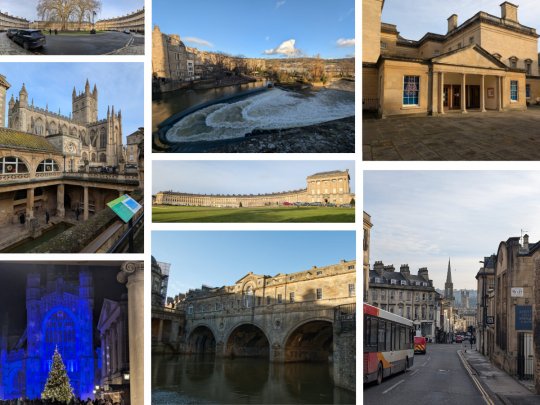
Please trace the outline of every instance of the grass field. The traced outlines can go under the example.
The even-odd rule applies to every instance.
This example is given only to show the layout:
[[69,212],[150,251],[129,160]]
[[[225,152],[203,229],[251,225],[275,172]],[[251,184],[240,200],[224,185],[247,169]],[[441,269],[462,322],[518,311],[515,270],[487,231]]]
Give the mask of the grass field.
[[268,207],[246,208],[224,208],[202,207],[164,206],[154,206],[152,210],[152,222],[229,222],[233,223],[238,222],[330,222],[334,223],[355,222],[355,208],[323,207]]

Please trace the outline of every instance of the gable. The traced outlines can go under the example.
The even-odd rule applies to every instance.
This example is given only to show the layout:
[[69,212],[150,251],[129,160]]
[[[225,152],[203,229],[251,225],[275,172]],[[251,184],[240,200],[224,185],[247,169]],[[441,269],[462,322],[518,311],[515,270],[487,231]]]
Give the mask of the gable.
[[503,70],[508,67],[491,55],[476,45],[464,48],[441,55],[432,59],[432,63],[437,63],[453,65],[474,67]]

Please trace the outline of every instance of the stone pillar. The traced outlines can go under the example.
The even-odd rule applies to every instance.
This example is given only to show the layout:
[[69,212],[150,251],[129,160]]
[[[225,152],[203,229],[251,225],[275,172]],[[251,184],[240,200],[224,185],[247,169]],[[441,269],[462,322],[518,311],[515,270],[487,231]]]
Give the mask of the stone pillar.
[[485,75],[482,75],[481,88],[481,93],[480,104],[481,112],[486,112],[485,105]]
[[106,339],[105,335],[100,335],[101,345],[102,369],[101,367],[101,380],[100,385],[103,385],[103,381],[106,377]]
[[111,334],[111,369],[113,374],[117,372],[118,370],[117,352],[118,342],[118,337],[116,329],[116,324],[112,323],[110,328]]
[[503,111],[504,107],[504,77],[500,76],[502,77],[498,77],[499,89],[500,90],[498,95],[499,107],[499,111]]
[[30,219],[34,217],[33,209],[34,205],[34,188],[31,188],[27,189],[27,193],[26,214],[26,220]]
[[432,80],[431,87],[431,107],[432,115],[437,115],[438,113],[439,102],[438,101],[438,95],[439,89],[438,82],[439,76],[437,72],[432,72],[431,76]]
[[62,183],[57,186],[57,216],[62,218],[65,216],[64,197],[65,191],[65,187]]
[[160,319],[159,321],[158,334],[157,339],[159,344],[160,343],[162,342],[163,322],[163,319]]
[[440,97],[439,101],[440,105],[439,112],[440,114],[444,114],[444,72],[441,72],[440,75]]
[[463,113],[467,113],[466,106],[466,75],[464,72],[462,75],[461,94],[461,112]]
[[88,220],[89,216],[89,209],[88,205],[89,203],[88,198],[89,200],[88,193],[88,187],[86,186],[84,187],[83,206],[83,219],[84,221]]
[[117,280],[122,283],[127,283],[128,295],[128,317],[129,339],[130,388],[130,396],[131,404],[137,405],[144,403],[144,309],[144,262],[124,262],[121,267],[121,271],[117,274]]
[[120,189],[117,191],[119,192],[118,196],[120,197],[124,195],[125,194],[124,190]]

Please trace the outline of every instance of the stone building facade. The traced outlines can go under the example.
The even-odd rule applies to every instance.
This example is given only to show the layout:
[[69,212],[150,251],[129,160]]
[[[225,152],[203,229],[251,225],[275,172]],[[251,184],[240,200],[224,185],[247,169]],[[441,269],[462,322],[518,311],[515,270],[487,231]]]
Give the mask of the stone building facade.
[[380,22],[384,0],[363,0],[363,108],[376,110],[381,117],[405,114],[442,114],[455,110],[465,113],[470,109],[481,111],[492,110],[496,111],[525,109],[527,103],[536,102],[540,95],[540,78],[538,68],[538,36],[536,30],[518,23],[517,5],[507,2],[501,3],[501,16],[497,17],[481,11],[458,25],[458,16],[454,14],[448,18],[448,30],[446,34],[427,33],[419,40],[409,40],[400,36],[396,26]]
[[405,264],[400,266],[400,271],[396,273],[394,265],[384,265],[382,261],[376,261],[372,269],[369,273],[369,282],[368,303],[382,309],[409,319],[413,321],[416,329],[421,331],[422,335],[429,338],[434,338],[436,334],[436,315],[438,311],[435,290],[427,268],[420,268],[417,275],[411,274],[409,266]]
[[485,356],[490,357],[494,347],[494,326],[495,318],[493,300],[495,288],[495,271],[496,255],[484,257],[483,265],[479,270],[476,276],[477,282],[477,293],[476,330],[477,348]]
[[5,31],[12,28],[26,29],[30,27],[30,22],[26,19],[20,17],[12,16],[4,12],[0,12],[0,32]]
[[33,101],[29,103],[29,96],[24,83],[16,100],[12,95],[8,105],[8,128],[45,137],[50,142],[62,153],[68,156],[67,163],[68,171],[77,171],[80,166],[84,166],[86,161],[92,167],[117,166],[124,161],[122,138],[122,122],[121,111],[115,112],[114,107],[109,108],[105,119],[98,119],[98,90],[96,84],[90,91],[90,85],[87,79],[84,90],[78,94],[74,86],[72,96],[72,113],[68,116],[49,111],[47,107],[43,108],[34,106]]
[[185,45],[181,40],[179,35],[173,34],[169,35],[162,33],[157,25],[153,28],[152,37],[152,73],[154,78],[159,79],[165,79],[177,81],[191,81],[195,79],[195,55],[187,49]]
[[326,204],[330,203],[339,205],[344,204],[350,204],[355,195],[350,190],[350,177],[348,170],[342,171],[321,172],[307,177],[307,188],[298,190],[275,193],[254,195],[217,195],[195,194],[163,191],[156,193],[155,204],[162,205],[199,206],[218,207],[252,207],[282,205],[286,203],[317,203]]
[[144,34],[145,28],[145,12],[144,7],[142,9],[134,11],[123,16],[107,19],[97,21],[95,25],[97,30],[112,31],[118,31],[129,30],[132,32],[136,32]]
[[372,226],[371,220],[371,216],[364,211],[363,214],[363,280],[364,302],[367,302],[368,298],[369,284],[370,256],[370,235]]
[[138,165],[139,153],[139,147],[142,143],[144,138],[144,128],[139,128],[138,130],[131,134],[126,137],[127,142],[126,151],[125,156],[126,154],[126,164],[134,165]]
[[540,242],[530,244],[528,235],[524,235],[521,244],[519,237],[512,237],[500,243],[497,251],[494,278],[495,283],[494,302],[495,330],[495,339],[493,351],[490,355],[491,360],[499,367],[511,375],[520,378],[534,378],[536,361],[534,357],[534,349],[535,339],[533,335],[534,328],[533,315],[538,305],[535,296],[534,288],[535,282],[535,261],[540,255]]

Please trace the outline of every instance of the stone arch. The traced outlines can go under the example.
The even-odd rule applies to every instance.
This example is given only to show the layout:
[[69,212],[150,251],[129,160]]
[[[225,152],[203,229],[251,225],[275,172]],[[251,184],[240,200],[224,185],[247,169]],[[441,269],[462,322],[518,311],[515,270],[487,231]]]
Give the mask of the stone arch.
[[64,123],[61,127],[60,132],[61,134],[66,135],[69,133],[68,130],[68,126]]
[[84,160],[88,160],[88,156],[87,152],[82,152],[82,159]]
[[232,328],[225,341],[225,355],[233,357],[270,357],[270,341],[262,328],[254,323],[243,322]]
[[57,122],[52,121],[50,122],[49,123],[49,134],[57,134],[58,132],[58,127],[56,123]]
[[97,146],[97,131],[93,129],[90,132],[90,144],[95,147]]
[[34,122],[34,133],[37,135],[44,135],[45,133],[45,125],[44,120],[40,117],[38,117]]
[[284,340],[284,362],[317,362],[328,361],[333,352],[333,320],[328,318],[320,317],[305,320],[301,323],[294,325],[287,334]]
[[96,153],[91,153],[91,162],[96,162]]
[[76,137],[77,135],[77,128],[73,126],[74,127],[71,127],[70,131],[70,135]]
[[79,136],[84,146],[88,146],[89,144],[89,140],[86,131],[84,129],[79,132]]
[[50,309],[43,318],[41,325],[42,340],[41,341],[41,352],[43,355],[42,362],[46,363],[51,361],[56,346],[61,354],[69,376],[73,380],[74,367],[77,359],[77,342],[80,340],[78,330],[79,325],[77,318],[71,310],[65,306],[61,305],[57,305]]
[[215,336],[213,332],[209,326],[202,324],[198,324],[191,332],[187,340],[187,349],[188,353],[216,353],[216,340]]
[[34,170],[34,168],[26,158],[21,156],[7,154],[5,155],[0,154],[0,174],[21,173],[27,173]]

